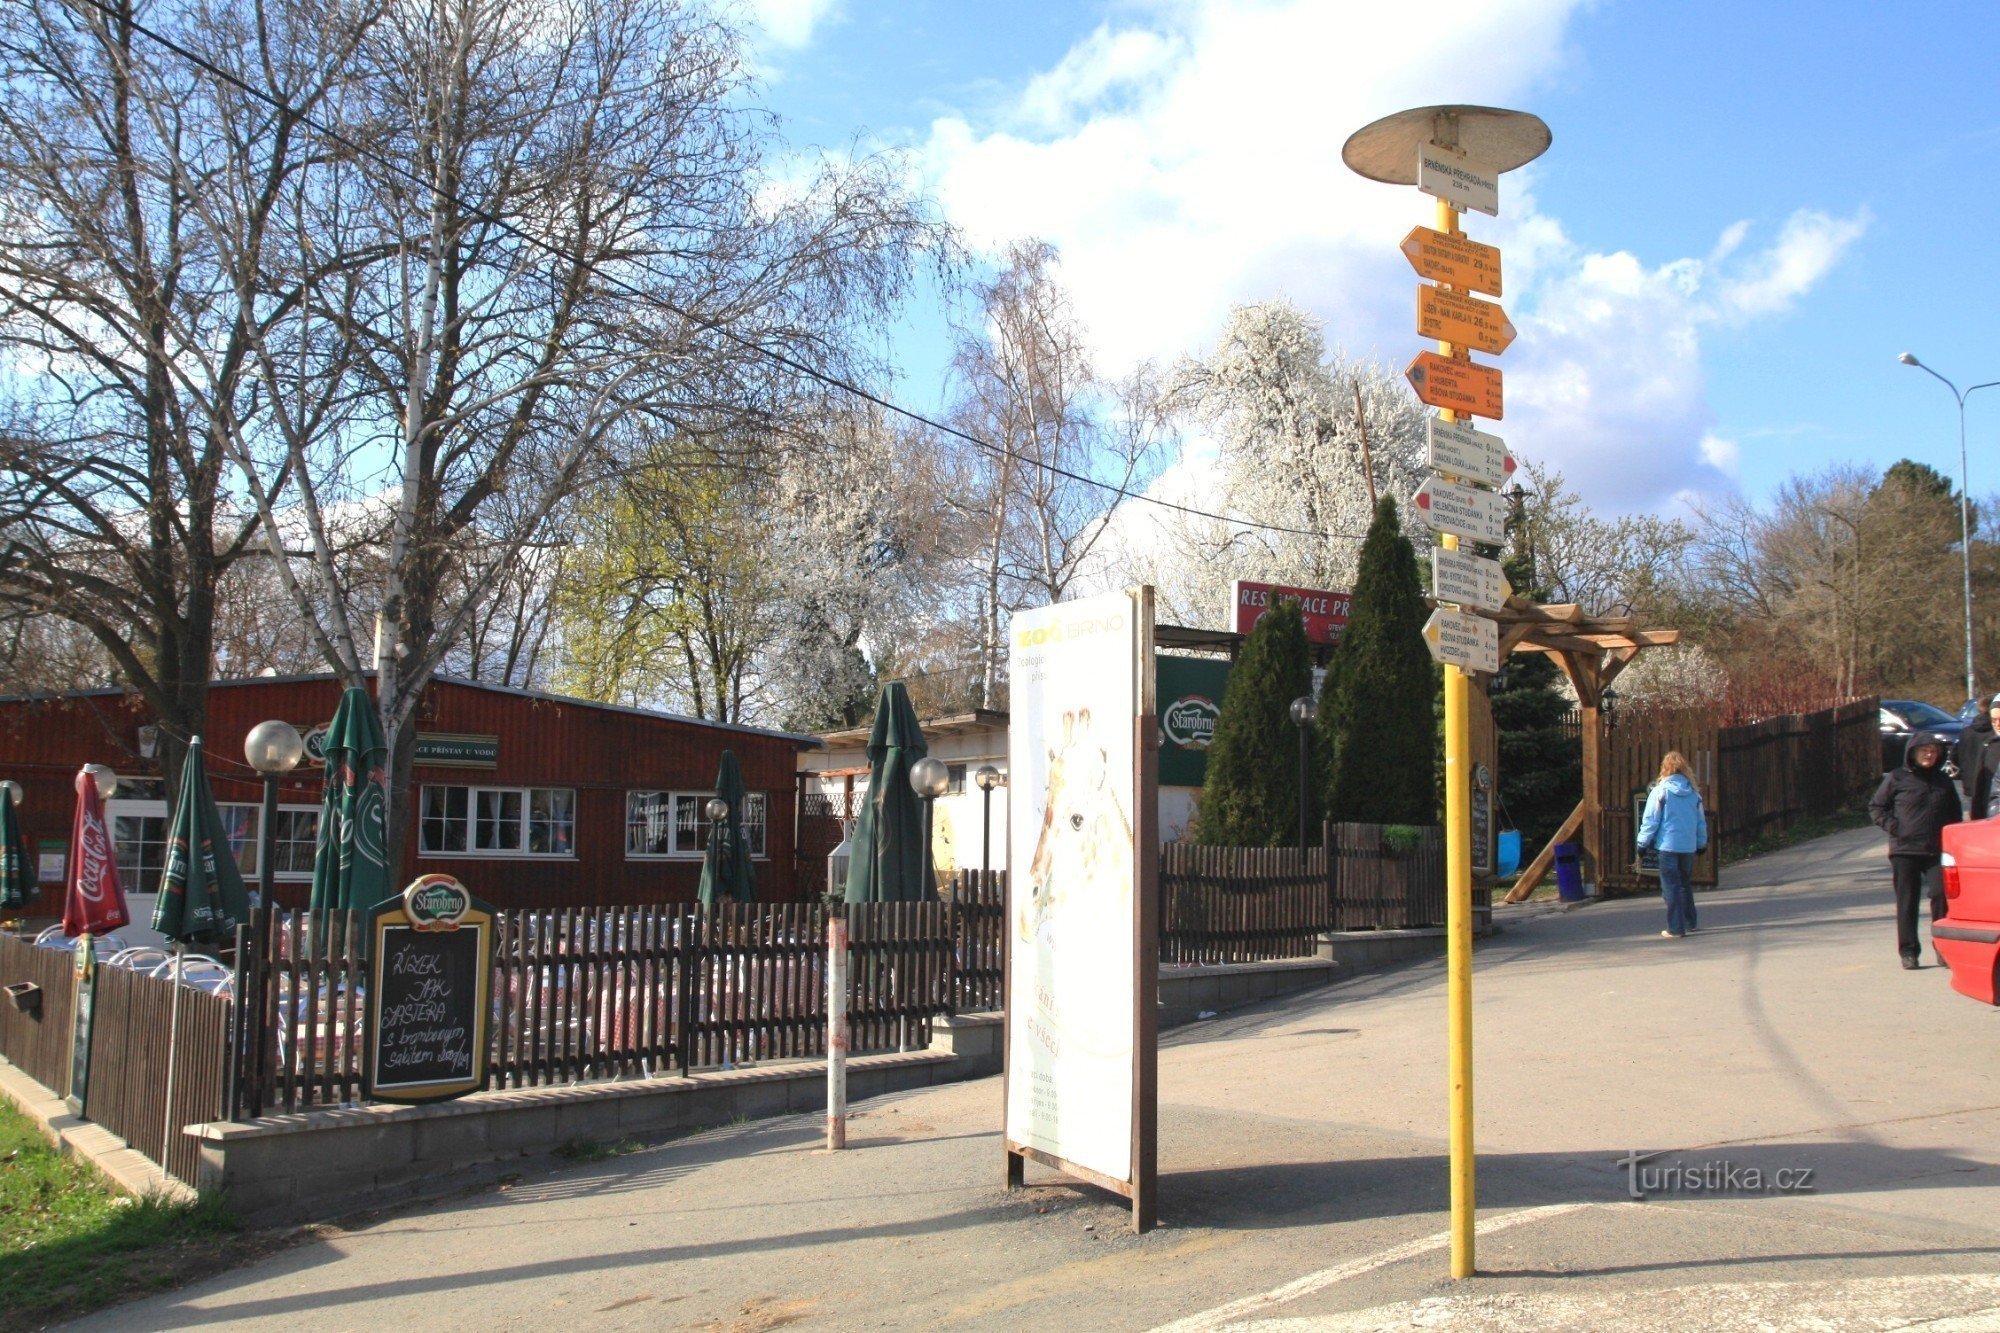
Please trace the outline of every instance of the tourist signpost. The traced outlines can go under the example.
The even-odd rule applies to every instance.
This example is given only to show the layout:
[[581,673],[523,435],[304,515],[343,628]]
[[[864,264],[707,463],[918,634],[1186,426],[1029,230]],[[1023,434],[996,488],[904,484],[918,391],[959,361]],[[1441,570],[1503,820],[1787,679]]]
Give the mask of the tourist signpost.
[[1423,637],[1434,659],[1464,670],[1491,673],[1499,668],[1498,626],[1492,619],[1441,606],[1432,612],[1423,629]]
[[1406,235],[1400,248],[1420,277],[1465,291],[1475,291],[1498,297],[1503,294],[1501,254],[1497,248],[1474,242],[1462,236],[1449,234],[1418,226]]
[[1466,423],[1431,417],[1427,424],[1427,462],[1433,470],[1461,480],[1497,487],[1503,485],[1517,468],[1501,437],[1478,430]]
[[1439,547],[1433,551],[1433,600],[1486,611],[1502,610],[1511,591],[1499,561],[1465,551]]
[[1428,526],[1434,531],[1493,546],[1501,545],[1506,541],[1505,525],[1508,512],[1507,502],[1495,492],[1464,484],[1435,475],[1421,483],[1414,499]]
[[1500,305],[1456,292],[1449,288],[1420,284],[1417,291],[1418,332],[1424,336],[1448,343],[1466,345],[1483,352],[1500,354],[1513,342],[1517,333]]
[[1423,351],[1406,367],[1406,377],[1422,402],[1441,409],[1497,420],[1503,417],[1502,375],[1498,369]]
[[1426,644],[1445,667],[1446,827],[1451,1238],[1451,1273],[1457,1279],[1474,1273],[1474,1168],[1471,1039],[1471,912],[1474,785],[1469,758],[1469,671],[1491,673],[1500,665],[1498,625],[1476,611],[1503,608],[1507,593],[1496,562],[1457,549],[1460,537],[1495,547],[1505,541],[1506,504],[1485,486],[1499,485],[1513,466],[1502,441],[1459,422],[1460,415],[1497,420],[1503,417],[1502,373],[1471,360],[1473,350],[1499,354],[1516,334],[1500,306],[1471,297],[1470,291],[1502,294],[1499,250],[1466,240],[1460,228],[1461,209],[1497,216],[1499,176],[1541,155],[1551,140],[1546,124],[1526,113],[1466,104],[1407,109],[1372,123],[1348,138],[1342,157],[1357,174],[1388,183],[1414,186],[1438,199],[1436,229],[1413,228],[1399,247],[1418,274],[1439,284],[1418,291],[1417,332],[1439,340],[1437,351],[1419,353],[1405,373],[1420,400],[1442,412],[1430,429],[1431,477],[1416,496],[1429,526],[1442,535],[1434,586],[1439,604],[1424,629]]

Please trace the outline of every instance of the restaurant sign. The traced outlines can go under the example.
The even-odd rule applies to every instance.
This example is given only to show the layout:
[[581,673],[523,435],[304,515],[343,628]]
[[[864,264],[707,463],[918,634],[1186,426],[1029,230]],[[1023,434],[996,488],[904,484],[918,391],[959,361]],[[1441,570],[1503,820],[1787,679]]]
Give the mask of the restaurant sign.
[[1231,584],[1232,626],[1237,633],[1248,634],[1277,596],[1299,601],[1305,625],[1306,637],[1310,643],[1329,646],[1337,644],[1350,616],[1352,595],[1349,591],[1306,588],[1235,579]]
[[[496,769],[498,765],[499,739],[496,735],[418,732],[413,763],[419,766],[479,769]],[[324,747],[330,723],[322,723],[302,728],[308,760],[315,765],[324,766]]]

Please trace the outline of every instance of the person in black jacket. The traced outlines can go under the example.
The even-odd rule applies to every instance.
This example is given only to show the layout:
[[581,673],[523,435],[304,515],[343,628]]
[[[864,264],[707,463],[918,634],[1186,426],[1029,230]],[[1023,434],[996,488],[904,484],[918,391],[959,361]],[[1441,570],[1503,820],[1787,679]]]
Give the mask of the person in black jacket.
[[[1886,832],[1896,901],[1898,949],[1905,969],[1918,968],[1921,949],[1917,928],[1918,902],[1925,894],[1925,881],[1940,864],[1942,828],[1961,821],[1960,795],[1941,766],[1951,740],[1935,732],[1917,731],[1909,738],[1903,765],[1887,774],[1868,806],[1872,820]],[[1945,915],[1941,884],[1930,894],[1932,926]]]
[[1988,713],[1965,726],[1959,739],[1955,760],[1967,806],[1967,818],[1976,820],[2000,816],[2000,785],[1995,782],[1996,774],[2000,774],[2000,694],[1990,701]]

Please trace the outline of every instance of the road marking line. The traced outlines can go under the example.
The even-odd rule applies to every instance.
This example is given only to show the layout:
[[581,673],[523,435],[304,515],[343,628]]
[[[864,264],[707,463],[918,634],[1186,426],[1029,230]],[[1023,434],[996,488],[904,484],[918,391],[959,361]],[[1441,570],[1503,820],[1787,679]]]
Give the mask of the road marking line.
[[[1156,1328],[1152,1333],[1208,1333],[1276,1306],[1317,1292],[1350,1279],[1424,1253],[1448,1247],[1452,1233],[1445,1231],[1397,1245],[1374,1255],[1312,1273],[1267,1292],[1243,1298]],[[1590,1201],[1529,1208],[1477,1221],[1474,1234],[1484,1235],[1602,1205]]]

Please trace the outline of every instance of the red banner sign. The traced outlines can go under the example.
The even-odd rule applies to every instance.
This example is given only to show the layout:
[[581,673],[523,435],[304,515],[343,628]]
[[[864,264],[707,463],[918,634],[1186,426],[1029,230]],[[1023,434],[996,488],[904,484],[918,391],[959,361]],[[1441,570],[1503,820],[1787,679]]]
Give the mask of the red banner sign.
[[1307,640],[1315,644],[1332,645],[1337,643],[1349,619],[1352,593],[1348,591],[1304,588],[1242,580],[1232,582],[1233,626],[1237,632],[1247,634],[1270,606],[1274,597],[1290,598],[1300,603]]

